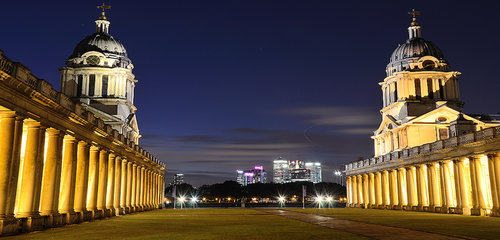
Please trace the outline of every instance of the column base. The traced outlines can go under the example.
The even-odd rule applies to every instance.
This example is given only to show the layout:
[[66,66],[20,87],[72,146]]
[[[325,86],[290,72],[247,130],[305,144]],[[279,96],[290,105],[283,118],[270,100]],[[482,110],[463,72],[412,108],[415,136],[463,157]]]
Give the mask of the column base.
[[122,209],[120,208],[115,208],[114,212],[116,217],[117,216],[124,214],[122,212]]
[[33,231],[40,230],[44,229],[45,225],[45,219],[42,217],[38,215],[39,216],[34,216],[22,218],[19,218],[19,223],[20,221],[21,225],[22,232],[29,232]]
[[92,219],[91,214],[91,213],[92,212],[84,210],[86,211],[79,211],[75,213],[77,213],[78,221],[81,222],[88,221]]
[[470,211],[470,215],[480,216],[481,214],[481,209],[477,208],[471,208]]
[[68,213],[61,213],[62,219],[62,224],[71,224],[78,223],[79,221],[79,217],[77,213],[75,212],[72,212]]
[[15,234],[19,232],[20,225],[18,220],[14,218],[8,218],[4,219],[0,219],[0,234],[2,235],[6,235]]
[[112,208],[109,208],[105,210],[105,217],[110,217],[115,216],[115,209],[111,207]]

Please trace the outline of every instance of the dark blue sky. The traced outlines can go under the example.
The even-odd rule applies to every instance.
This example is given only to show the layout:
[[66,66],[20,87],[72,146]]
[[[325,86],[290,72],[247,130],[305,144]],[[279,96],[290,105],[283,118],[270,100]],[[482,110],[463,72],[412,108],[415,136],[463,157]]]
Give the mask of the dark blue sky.
[[[381,93],[378,83],[385,78],[385,67],[393,50],[407,39],[407,28],[411,20],[407,13],[412,7],[423,12],[419,20],[423,28],[423,37],[436,43],[443,51],[453,70],[462,72],[460,87],[466,113],[500,113],[498,64],[500,31],[500,3],[496,1],[353,1],[256,1],[229,0],[225,1],[114,1],[105,2],[113,6],[107,15],[111,22],[110,33],[124,44],[135,67],[134,73],[139,81],[136,87],[135,103],[142,137],[139,143],[167,164],[169,171],[167,179],[175,172],[185,173],[187,182],[197,185],[234,179],[236,169],[262,165],[271,173],[271,161],[278,156],[294,159],[321,161],[324,166],[324,180],[332,180],[331,171],[360,156],[369,157],[373,153],[370,135],[379,123],[379,110],[382,104]],[[9,1],[2,3],[2,34],[0,46],[7,56],[28,66],[38,77],[46,79],[59,89],[58,71],[79,41],[95,31],[94,21],[99,17],[98,1],[33,1]]]

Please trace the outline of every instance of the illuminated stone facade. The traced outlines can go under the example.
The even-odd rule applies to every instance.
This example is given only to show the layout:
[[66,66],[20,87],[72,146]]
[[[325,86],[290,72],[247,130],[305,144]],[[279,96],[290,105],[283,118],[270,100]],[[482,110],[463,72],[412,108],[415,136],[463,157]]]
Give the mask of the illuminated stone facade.
[[[74,98],[75,92],[71,92],[68,81],[71,71],[104,71],[115,72],[117,77],[124,76],[129,80],[133,79],[130,66],[123,69],[112,68],[106,69],[63,69],[62,88],[64,92],[58,92],[47,82],[34,76],[28,68],[7,58],[0,50],[0,235],[13,234],[129,213],[160,208],[162,204],[164,184],[165,165],[137,144],[138,134],[134,129],[137,125],[126,125],[131,128],[124,131],[116,128],[115,122],[109,122],[93,109]],[[120,99],[116,100],[118,106],[123,103],[133,111],[132,99]]]
[[348,206],[352,207],[398,209],[450,213],[458,213],[466,215],[500,215],[500,115],[469,115],[461,113],[463,104],[460,99],[458,83],[459,72],[450,71],[444,56],[437,46],[421,37],[421,26],[414,20],[409,28],[409,39],[395,50],[387,67],[387,77],[380,83],[383,93],[382,121],[379,128],[373,133],[375,157],[369,159],[359,160],[346,165]]
[[131,61],[128,57],[126,49],[119,41],[109,34],[109,29],[110,23],[103,14],[96,22],[96,32],[86,37],[78,43],[73,52],[66,62],[66,66],[59,69],[61,74],[61,92],[70,97],[72,100],[80,102],[83,107],[111,126],[121,134],[126,136],[137,144],[140,136],[137,121],[135,114],[137,109],[134,105],[134,89],[137,82],[132,71],[134,67]]

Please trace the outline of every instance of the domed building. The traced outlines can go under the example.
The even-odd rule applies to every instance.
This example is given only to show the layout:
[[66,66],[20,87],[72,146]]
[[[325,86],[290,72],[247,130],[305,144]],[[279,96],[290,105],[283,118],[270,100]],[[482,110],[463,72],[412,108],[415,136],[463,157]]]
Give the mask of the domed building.
[[[382,121],[379,127],[374,133],[374,140],[375,156],[377,156],[439,140],[450,138],[450,122],[456,120],[463,107],[459,92],[459,78],[460,72],[450,71],[450,67],[441,49],[431,41],[425,40],[422,36],[422,28],[414,18],[408,30],[408,39],[403,43],[398,45],[392,54],[386,69],[387,77],[380,84],[383,96]],[[493,125],[487,122],[483,122],[473,117],[465,115],[465,119],[472,120],[478,130]]]
[[422,29],[414,17],[420,13],[412,10],[413,21],[408,29],[409,37],[407,41],[397,47],[392,54],[386,69],[387,76],[380,84],[383,97],[382,120],[380,125],[373,135],[375,155],[368,159],[359,159],[346,165],[346,182],[349,207],[355,207],[450,213],[469,215],[485,215],[500,216],[500,114],[462,114],[462,103],[459,93],[459,72],[451,71],[442,51],[433,43],[422,38]]
[[120,133],[125,135],[137,143],[140,136],[135,113],[137,109],[134,105],[134,90],[136,82],[135,77],[132,72],[134,67],[128,56],[126,49],[120,41],[109,34],[109,29],[110,23],[106,17],[103,9],[102,14],[99,19],[95,21],[96,25],[96,32],[86,37],[78,43],[69,57],[66,62],[66,66],[59,69],[61,73],[61,91],[70,97],[72,100],[80,102],[84,107],[109,124]]

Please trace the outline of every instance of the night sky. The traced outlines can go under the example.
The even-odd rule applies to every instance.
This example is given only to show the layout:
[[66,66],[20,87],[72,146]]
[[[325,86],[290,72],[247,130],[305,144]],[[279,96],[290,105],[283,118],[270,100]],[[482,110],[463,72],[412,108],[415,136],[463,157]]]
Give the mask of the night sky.
[[[319,161],[323,163],[323,179],[332,181],[332,171],[359,157],[370,157],[373,153],[371,134],[378,127],[382,102],[379,84],[384,79],[386,65],[393,50],[408,37],[407,28],[412,20],[407,12],[414,8],[423,12],[418,19],[423,28],[423,37],[441,48],[452,69],[462,72],[459,86],[466,113],[500,113],[498,59],[500,52],[500,1],[407,1],[274,1],[270,0],[158,1],[106,1],[113,8],[106,14],[111,23],[110,33],[124,44],[135,67],[133,71],[137,80],[135,102],[141,135],[140,144],[168,165],[167,182],[171,182],[172,173],[184,173],[186,182],[196,185],[235,180],[235,170],[263,164],[269,173],[268,180],[272,179],[272,160],[280,155],[291,160]],[[94,21],[99,17],[98,1],[3,1],[2,6],[2,34],[0,46],[6,56],[27,66],[36,76],[47,80],[59,89],[58,67],[62,67],[78,42],[95,31]]]

